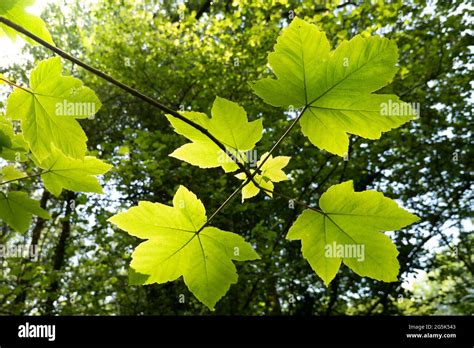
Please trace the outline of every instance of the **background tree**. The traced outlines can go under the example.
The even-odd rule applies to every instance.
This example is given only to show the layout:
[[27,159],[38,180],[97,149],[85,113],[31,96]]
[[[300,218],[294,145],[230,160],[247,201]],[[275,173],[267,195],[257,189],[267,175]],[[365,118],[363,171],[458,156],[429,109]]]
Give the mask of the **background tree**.
[[[422,218],[422,222],[392,235],[400,252],[400,283],[383,283],[358,276],[344,266],[327,289],[301,256],[300,245],[283,239],[289,228],[301,211],[299,207],[290,208],[286,200],[259,195],[242,205],[237,199],[215,218],[214,225],[238,233],[257,246],[262,261],[239,264],[239,281],[217,305],[214,314],[310,314],[323,315],[346,314],[394,314],[473,313],[472,240],[469,234],[472,203],[471,161],[472,103],[470,70],[472,66],[472,33],[469,29],[469,5],[462,2],[393,1],[324,3],[311,1],[192,1],[184,3],[129,0],[120,2],[101,0],[94,4],[72,1],[49,6],[44,17],[58,46],[178,110],[194,110],[208,113],[216,95],[238,102],[245,107],[250,119],[262,118],[267,131],[257,150],[263,154],[295,115],[267,105],[252,93],[249,83],[273,74],[267,66],[267,58],[281,29],[297,16],[318,24],[334,46],[358,33],[377,34],[396,40],[400,51],[399,70],[393,83],[379,93],[395,93],[406,101],[421,104],[421,118],[383,135],[379,141],[369,141],[352,136],[348,161],[316,149],[298,132],[292,133],[279,148],[277,154],[293,156],[287,169],[293,180],[279,184],[282,191],[314,205],[330,185],[353,178],[356,191],[374,188],[403,203],[405,207]],[[240,182],[218,170],[202,170],[167,156],[187,140],[176,134],[159,111],[67,62],[68,73],[79,77],[97,92],[104,106],[95,119],[81,122],[89,138],[88,148],[115,166],[103,179],[107,194],[103,196],[65,193],[58,199],[37,191],[43,205],[52,215],[52,220],[37,219],[25,235],[18,235],[3,224],[0,243],[39,244],[43,248],[40,261],[13,259],[5,260],[0,288],[0,312],[6,314],[210,314],[180,282],[142,287],[128,286],[128,264],[137,240],[112,227],[106,220],[112,215],[143,200],[170,202],[179,184],[184,183],[201,198],[209,211],[215,209]],[[34,54],[29,64],[9,69],[10,75],[27,84],[26,74],[34,65],[34,61],[51,56],[50,52],[40,47],[28,48]],[[419,270],[428,273],[425,294],[405,286]],[[31,192],[40,190],[39,180],[20,184]]]

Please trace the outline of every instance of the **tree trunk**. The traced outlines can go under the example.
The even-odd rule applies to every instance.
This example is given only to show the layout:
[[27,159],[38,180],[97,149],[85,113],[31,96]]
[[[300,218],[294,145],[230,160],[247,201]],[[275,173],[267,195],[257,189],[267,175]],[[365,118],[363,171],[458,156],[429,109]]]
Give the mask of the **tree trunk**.
[[44,314],[49,315],[54,314],[54,302],[58,299],[59,281],[59,273],[64,264],[65,258],[65,252],[71,229],[71,214],[73,213],[75,204],[75,194],[67,190],[65,202],[66,204],[65,214],[63,219],[61,232],[55,251],[53,262],[53,272],[51,277],[51,281],[48,291],[47,289],[48,297],[45,306]]

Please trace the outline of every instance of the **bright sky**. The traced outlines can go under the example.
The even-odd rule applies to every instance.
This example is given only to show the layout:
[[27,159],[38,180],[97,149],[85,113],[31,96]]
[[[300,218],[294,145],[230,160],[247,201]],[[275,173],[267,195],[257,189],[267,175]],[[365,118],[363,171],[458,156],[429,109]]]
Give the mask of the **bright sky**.
[[[0,40],[0,68],[5,69],[9,67],[13,63],[18,63],[24,61],[28,59],[27,55],[21,53],[21,50],[25,43],[20,37],[14,44],[8,37],[2,37]],[[54,2],[59,3],[59,0],[37,0],[34,5],[26,10],[31,13],[39,16],[44,8],[50,3]]]

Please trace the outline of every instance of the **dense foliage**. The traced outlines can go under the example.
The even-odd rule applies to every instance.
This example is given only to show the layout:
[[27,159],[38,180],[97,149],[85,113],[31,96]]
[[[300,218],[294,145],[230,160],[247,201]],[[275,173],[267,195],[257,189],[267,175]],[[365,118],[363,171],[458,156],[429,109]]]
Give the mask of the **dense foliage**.
[[[268,103],[289,108],[285,110],[266,104],[252,92],[252,86],[265,101],[270,92],[252,84],[261,79],[277,89],[272,70],[265,64],[280,32],[297,16],[318,25],[328,36],[330,49],[360,33],[363,38],[376,33],[392,40],[399,46],[399,68],[391,84],[377,92],[377,98],[393,93],[407,102],[420,104],[420,117],[372,141],[373,136],[349,137],[343,132],[337,136],[348,139],[345,149],[315,142],[321,140],[301,125],[309,139],[294,130],[272,155],[292,157],[281,166],[291,179],[278,182],[278,191],[317,207],[329,187],[337,184],[349,191],[347,180],[351,179],[356,192],[375,188],[422,218],[417,225],[390,234],[399,252],[400,273],[398,282],[385,283],[360,276],[347,267],[341,267],[328,289],[301,256],[300,244],[284,239],[303,208],[282,197],[248,196],[243,205],[237,198],[215,217],[212,224],[216,230],[232,231],[251,243],[261,256],[259,261],[235,263],[240,279],[216,306],[216,314],[329,314],[472,313],[472,235],[468,234],[472,194],[469,173],[472,98],[468,70],[472,61],[472,34],[468,29],[469,15],[462,1],[429,3],[422,1],[326,4],[303,1],[260,2],[254,1],[195,1],[181,5],[171,2],[159,5],[151,1],[101,1],[91,5],[70,1],[63,7],[51,6],[44,17],[56,45],[179,111],[197,111],[214,116],[215,95],[240,103],[244,107],[251,124],[263,120],[265,132],[257,147],[258,154],[265,153],[293,119],[303,103],[293,102],[297,89]],[[114,227],[106,220],[141,201],[169,203],[183,184],[200,198],[209,212],[217,208],[243,179],[216,169],[202,169],[182,161],[175,151],[188,141],[174,132],[177,121],[97,77],[64,60],[65,74],[75,76],[96,92],[103,106],[92,120],[87,113],[70,119],[71,127],[81,125],[88,137],[89,161],[100,161],[99,170],[90,172],[85,162],[61,170],[71,174],[65,179],[54,175],[54,166],[61,165],[61,151],[72,157],[85,151],[82,137],[74,148],[63,147],[69,137],[63,130],[40,136],[36,142],[28,144],[37,166],[49,172],[37,177],[27,158],[6,158],[24,165],[2,168],[4,182],[17,179],[19,169],[33,177],[10,184],[40,199],[26,214],[29,221],[32,213],[39,215],[31,224],[14,226],[3,216],[1,244],[41,246],[40,259],[10,258],[3,260],[0,311],[4,314],[206,314],[211,313],[193,297],[182,280],[164,285],[129,286],[128,271],[132,250],[141,242]],[[21,86],[31,86],[30,92],[15,90],[16,109],[26,109],[17,118],[22,122],[33,115],[27,101],[32,91],[42,97],[58,90],[35,90],[42,74],[36,66],[52,69],[61,82],[60,63],[46,48],[25,48],[35,56],[26,67],[15,65],[0,72]],[[97,156],[114,166],[103,178],[104,195],[81,194],[63,190],[100,192],[93,175],[104,173],[110,168],[93,156]],[[421,269],[427,273],[425,280],[409,288],[401,286]],[[259,139],[249,139],[243,123],[239,128],[248,143],[241,150],[251,149]],[[28,150],[22,138],[1,147]],[[34,110],[36,119],[47,119],[48,107]],[[375,90],[368,80],[360,92]],[[62,83],[82,87],[71,77]],[[250,249],[241,258],[256,259]],[[39,77],[27,79],[34,66]],[[334,197],[327,204],[338,205]],[[279,79],[278,69],[269,62]],[[86,98],[95,100],[85,89]],[[76,184],[86,177],[87,184]],[[11,132],[6,124],[2,132]]]

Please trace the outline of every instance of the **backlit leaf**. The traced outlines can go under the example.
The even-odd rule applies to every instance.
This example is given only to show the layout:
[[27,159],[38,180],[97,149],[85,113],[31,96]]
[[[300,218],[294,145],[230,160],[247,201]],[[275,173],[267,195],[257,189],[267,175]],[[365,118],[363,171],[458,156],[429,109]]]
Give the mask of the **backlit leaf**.
[[407,226],[419,220],[416,216],[399,207],[394,201],[375,191],[354,192],[352,180],[332,186],[321,197],[319,203],[322,212],[306,209],[297,219],[288,232],[287,239],[294,240],[301,240],[303,256],[307,259],[313,269],[324,281],[327,286],[335,276],[342,261],[357,274],[388,282],[396,281],[399,270],[399,264],[397,259],[398,251],[389,237],[381,231],[393,231]]
[[344,41],[332,52],[326,35],[315,26],[296,17],[279,37],[272,53],[269,54],[268,61],[278,79],[265,78],[255,83],[252,88],[265,102],[274,106],[291,106],[295,109],[304,107],[304,112],[299,121],[302,131],[315,146],[341,156],[347,155],[349,141],[348,134],[353,134],[369,139],[379,139],[382,133],[395,128],[418,116],[415,109],[410,105],[399,100],[397,96],[386,94],[371,94],[392,81],[397,69],[398,50],[394,41],[376,36],[365,38],[357,35],[349,41]]
[[113,216],[109,221],[134,236],[147,240],[139,245],[133,253],[131,267],[134,271],[130,279],[134,284],[142,282],[145,284],[164,283],[175,280],[182,276],[190,291],[203,303],[211,309],[228,290],[231,284],[236,283],[238,276],[232,260],[242,261],[259,259],[259,257],[250,244],[239,235],[212,227],[204,227],[200,232],[200,228],[207,222],[205,209],[200,200],[184,186],[180,186],[174,197],[172,206],[144,201],[124,212]]
[[32,152],[37,158],[41,159],[48,156],[53,146],[59,149],[70,157],[80,158],[85,155],[87,138],[76,118],[85,118],[93,116],[100,108],[101,104],[94,92],[83,84],[79,79],[61,75],[62,66],[60,58],[55,57],[40,62],[32,72],[30,78],[30,89],[24,89],[16,88],[7,101],[7,117],[21,121],[24,136],[29,145]]

